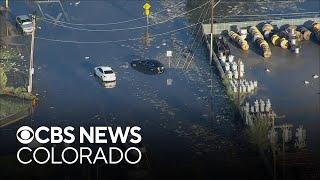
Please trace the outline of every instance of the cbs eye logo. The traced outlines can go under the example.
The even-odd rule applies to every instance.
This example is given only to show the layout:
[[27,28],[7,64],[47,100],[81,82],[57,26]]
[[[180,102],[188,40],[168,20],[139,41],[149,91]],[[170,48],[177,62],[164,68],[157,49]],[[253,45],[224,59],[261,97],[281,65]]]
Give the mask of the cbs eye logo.
[[24,126],[20,127],[17,131],[16,136],[18,141],[23,144],[28,144],[32,141],[34,137],[34,133],[32,129],[33,128],[31,128],[27,126]]

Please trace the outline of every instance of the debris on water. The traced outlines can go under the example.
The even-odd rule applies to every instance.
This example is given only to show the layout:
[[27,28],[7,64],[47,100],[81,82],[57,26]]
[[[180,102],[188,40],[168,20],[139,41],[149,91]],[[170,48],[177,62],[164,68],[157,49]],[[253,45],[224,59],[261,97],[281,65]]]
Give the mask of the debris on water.
[[307,85],[311,82],[308,81],[304,81],[304,84]]
[[129,67],[129,63],[127,62],[124,64],[120,65],[120,68],[128,69]]
[[315,79],[319,78],[319,75],[315,74],[316,75],[313,75],[314,80]]

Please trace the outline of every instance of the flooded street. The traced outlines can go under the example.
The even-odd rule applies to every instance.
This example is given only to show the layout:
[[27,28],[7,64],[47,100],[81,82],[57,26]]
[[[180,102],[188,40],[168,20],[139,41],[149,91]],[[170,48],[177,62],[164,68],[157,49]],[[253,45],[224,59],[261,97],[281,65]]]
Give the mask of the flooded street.
[[[0,138],[5,149],[1,153],[7,155],[15,154],[18,145],[16,141],[16,129],[24,125],[32,127],[45,126],[75,126],[111,126],[115,127],[138,126],[142,128],[142,140],[149,152],[150,171],[144,179],[210,179],[214,177],[228,179],[272,179],[272,171],[256,152],[251,151],[244,134],[243,124],[234,105],[230,100],[215,68],[210,68],[208,53],[200,38],[196,37],[197,29],[193,21],[200,12],[195,10],[191,17],[184,14],[191,6],[184,1],[174,0],[152,1],[152,14],[148,31],[151,38],[149,47],[140,38],[146,35],[146,20],[143,16],[142,6],[144,2],[136,0],[125,0],[113,1],[63,1],[63,9],[57,4],[41,4],[41,9],[31,2],[17,1],[11,2],[12,15],[29,14],[36,11],[39,16],[43,13],[46,18],[39,19],[37,23],[35,58],[34,92],[39,101],[32,115],[0,130]],[[308,41],[303,47],[301,56],[308,54],[307,58],[286,57],[288,53],[274,51],[280,55],[270,61],[277,61],[276,65],[265,62],[253,52],[248,55],[243,55],[238,48],[232,46],[232,50],[239,57],[248,58],[248,68],[254,69],[246,76],[260,80],[263,97],[267,96],[278,97],[272,100],[276,110],[281,115],[285,115],[293,124],[305,126],[312,142],[311,149],[318,150],[319,146],[318,117],[319,119],[319,84],[316,80],[311,87],[305,87],[303,81],[315,74],[319,74],[319,45]],[[135,70],[130,65],[132,60],[153,59],[160,61],[165,67],[165,73],[158,75],[148,75]],[[93,74],[96,66],[110,66],[116,73],[117,79],[115,83],[104,84]],[[182,52],[193,50],[194,58],[186,58]],[[294,75],[298,68],[305,70],[299,78]],[[173,51],[173,56],[170,60],[166,55],[167,50]],[[265,73],[266,66],[273,70],[269,75]],[[281,72],[290,67],[290,74]],[[50,16],[55,18],[61,16],[60,20],[55,22]],[[312,64],[305,65],[302,61],[312,61]],[[309,99],[307,103],[301,103],[305,97]],[[294,61],[295,65],[289,64],[288,59]],[[65,20],[71,24],[58,23]],[[295,95],[301,99],[292,100]],[[116,86],[108,89],[104,86]],[[294,89],[287,93],[287,88]],[[289,81],[293,76],[295,81]],[[274,81],[275,76],[280,77]],[[304,110],[298,109],[303,106]]]

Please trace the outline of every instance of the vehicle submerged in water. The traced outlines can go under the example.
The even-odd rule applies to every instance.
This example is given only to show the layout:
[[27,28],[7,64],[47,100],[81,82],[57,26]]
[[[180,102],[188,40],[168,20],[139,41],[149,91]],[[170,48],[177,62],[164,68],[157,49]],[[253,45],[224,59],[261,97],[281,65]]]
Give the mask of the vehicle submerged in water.
[[146,60],[136,60],[131,62],[131,66],[136,70],[145,74],[154,75],[158,74],[162,74],[163,73],[165,69],[163,65],[163,64],[156,60],[148,59]]

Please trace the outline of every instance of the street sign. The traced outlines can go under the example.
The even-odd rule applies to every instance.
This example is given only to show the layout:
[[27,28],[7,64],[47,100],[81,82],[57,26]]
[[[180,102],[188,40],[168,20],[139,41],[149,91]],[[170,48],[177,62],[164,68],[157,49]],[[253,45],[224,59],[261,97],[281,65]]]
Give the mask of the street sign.
[[173,55],[172,51],[167,51],[167,57],[172,57],[172,53]]
[[144,13],[147,17],[148,16],[150,15],[150,11],[151,5],[149,3],[145,3],[147,4],[144,4],[143,9],[144,9]]

